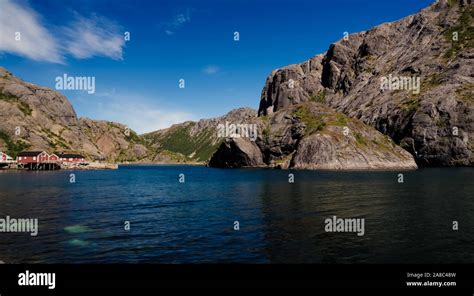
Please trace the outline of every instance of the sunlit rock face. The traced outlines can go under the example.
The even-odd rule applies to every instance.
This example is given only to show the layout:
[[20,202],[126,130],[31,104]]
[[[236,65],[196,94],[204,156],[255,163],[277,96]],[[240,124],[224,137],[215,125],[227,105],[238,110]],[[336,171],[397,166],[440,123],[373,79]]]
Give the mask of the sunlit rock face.
[[273,71],[267,79],[260,101],[259,116],[268,116],[278,111],[303,102],[315,101],[323,103],[352,118],[357,118],[391,138],[414,156],[417,163],[422,166],[472,166],[474,162],[472,141],[474,128],[473,117],[474,78],[473,19],[474,9],[471,0],[459,1],[439,1],[418,13],[395,22],[382,24],[367,31],[349,35],[329,47],[328,51],[300,64],[291,65]]

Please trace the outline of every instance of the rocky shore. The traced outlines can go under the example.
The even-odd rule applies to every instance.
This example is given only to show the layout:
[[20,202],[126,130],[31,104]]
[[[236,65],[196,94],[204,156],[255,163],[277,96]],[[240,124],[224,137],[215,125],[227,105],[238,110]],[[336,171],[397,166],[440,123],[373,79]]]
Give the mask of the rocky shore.
[[61,169],[70,170],[72,169],[77,170],[92,170],[113,169],[118,169],[118,164],[113,163],[93,162],[89,162],[91,163],[83,164],[66,164],[66,163],[61,165]]

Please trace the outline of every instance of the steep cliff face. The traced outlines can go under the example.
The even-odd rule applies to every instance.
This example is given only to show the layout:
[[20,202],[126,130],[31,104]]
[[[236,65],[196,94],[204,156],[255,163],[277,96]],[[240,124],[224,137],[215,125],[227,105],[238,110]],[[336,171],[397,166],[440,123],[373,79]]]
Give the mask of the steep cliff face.
[[68,150],[85,152],[92,157],[101,156],[100,152],[81,130],[80,123],[72,106],[64,96],[47,88],[37,86],[20,80],[4,69],[0,67],[0,130],[2,134],[3,148],[13,155],[23,148],[43,150]]
[[258,125],[259,135],[255,142],[248,138],[228,138],[221,145],[209,162],[210,167],[270,167],[304,169],[413,169],[418,168],[412,156],[406,151],[398,146],[389,138],[358,120],[350,118],[320,103],[311,102],[289,106],[267,116],[262,116],[251,120],[252,123]]
[[126,161],[135,161],[145,159],[154,153],[144,146],[143,140],[136,133],[117,123],[78,118],[72,106],[66,97],[57,92],[47,88],[38,86],[22,81],[0,66],[0,150],[8,152],[11,156],[15,157],[17,153],[24,149],[37,150],[45,150],[51,153],[64,151],[81,153],[91,160]]
[[[474,9],[471,1],[441,0],[420,12],[393,23],[386,23],[364,32],[353,34],[331,45],[328,51],[300,64],[292,65],[273,71],[267,79],[260,102],[259,116],[264,116],[304,102],[314,101],[323,103],[353,118],[357,118],[391,138],[414,156],[418,164],[425,166],[470,166],[474,165],[473,147],[474,125],[473,120],[474,98]],[[394,84],[382,83],[388,80]]]

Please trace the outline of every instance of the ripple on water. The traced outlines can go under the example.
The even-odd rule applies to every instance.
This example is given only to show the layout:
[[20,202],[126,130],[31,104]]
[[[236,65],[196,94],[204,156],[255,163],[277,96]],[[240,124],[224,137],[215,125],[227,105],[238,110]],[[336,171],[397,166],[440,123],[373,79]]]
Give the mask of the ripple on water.
[[71,239],[73,240],[69,240],[68,243],[70,245],[80,247],[87,246],[89,243],[87,241],[79,239]]
[[66,226],[64,229],[66,232],[74,234],[90,232],[92,230],[88,227],[83,225],[73,225],[71,226]]

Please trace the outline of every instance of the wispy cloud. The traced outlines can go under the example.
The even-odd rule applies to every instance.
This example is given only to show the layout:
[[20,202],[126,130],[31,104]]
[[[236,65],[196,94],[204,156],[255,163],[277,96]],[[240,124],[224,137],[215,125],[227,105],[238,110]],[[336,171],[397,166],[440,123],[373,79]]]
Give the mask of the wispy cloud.
[[153,98],[134,93],[123,93],[112,90],[113,91],[98,93],[94,96],[80,97],[75,98],[78,107],[79,115],[84,116],[123,123],[140,134],[155,131],[160,129],[167,128],[173,124],[180,123],[190,120],[197,120],[196,116],[189,112],[178,110],[172,107],[164,105]]
[[0,0],[0,53],[4,52],[21,56],[37,61],[43,61],[64,64],[67,56],[82,59],[91,58],[95,56],[100,56],[118,60],[123,59],[123,50],[125,43],[119,25],[104,17],[97,15],[93,15],[89,18],[76,14],[73,21],[61,27],[55,27],[48,30],[40,15],[25,3],[20,5],[9,0]]
[[165,27],[164,32],[168,35],[173,35],[187,23],[191,21],[191,9],[189,8],[184,11],[184,12],[176,14],[170,22],[163,23],[164,29]]
[[0,11],[0,52],[5,52],[25,57],[37,61],[45,61],[55,63],[63,63],[64,60],[57,42],[51,33],[42,25],[40,16],[30,8],[25,5],[19,5],[9,0],[1,0]]
[[220,68],[218,66],[214,65],[208,65],[202,69],[203,73],[210,75],[218,73],[220,70]]
[[76,58],[83,59],[99,56],[107,57],[116,60],[123,60],[123,49],[125,42],[123,37],[120,31],[120,27],[115,23],[103,17],[96,15],[92,15],[89,19],[77,14],[75,19],[68,27],[64,29],[64,35],[66,39],[66,51]]
[[[141,134],[167,128],[174,124],[181,123],[195,118],[189,113],[176,110],[171,110],[156,108],[146,104],[133,104],[110,105],[104,115],[110,120],[127,124],[132,129]],[[123,111],[125,107],[126,112]]]

